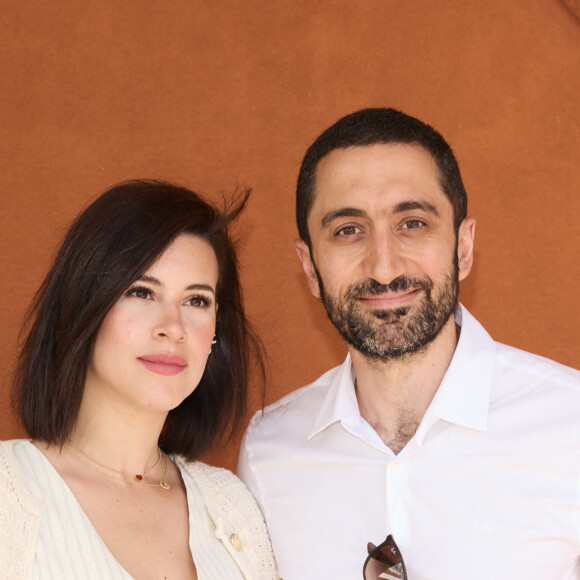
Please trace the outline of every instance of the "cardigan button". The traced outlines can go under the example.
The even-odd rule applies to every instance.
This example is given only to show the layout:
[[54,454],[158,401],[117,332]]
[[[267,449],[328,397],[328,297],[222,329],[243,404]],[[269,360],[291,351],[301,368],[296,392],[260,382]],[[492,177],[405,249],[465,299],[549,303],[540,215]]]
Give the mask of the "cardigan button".
[[230,541],[232,545],[236,551],[240,551],[242,548],[242,542],[238,534],[234,533],[230,535]]

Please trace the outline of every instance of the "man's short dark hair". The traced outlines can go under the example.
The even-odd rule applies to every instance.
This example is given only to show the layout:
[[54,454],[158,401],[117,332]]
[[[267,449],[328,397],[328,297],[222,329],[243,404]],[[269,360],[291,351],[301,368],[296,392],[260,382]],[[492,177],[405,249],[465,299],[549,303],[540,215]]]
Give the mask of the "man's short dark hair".
[[441,187],[453,206],[454,224],[456,232],[467,214],[467,196],[456,159],[450,147],[443,137],[432,127],[413,117],[392,108],[368,108],[350,114],[342,118],[320,135],[306,152],[298,175],[296,198],[296,216],[298,229],[301,239],[311,247],[311,242],[307,222],[315,198],[315,187],[318,164],[327,155],[337,149],[395,143],[417,145],[431,154],[439,170]]
[[52,267],[34,300],[25,325],[26,335],[13,382],[13,405],[30,437],[55,445],[65,445],[73,430],[78,417],[87,373],[97,335],[105,317],[118,299],[160,256],[180,233],[192,234],[208,242],[214,250],[218,265],[216,330],[217,342],[213,347],[200,383],[180,405],[169,412],[158,443],[165,453],[180,453],[191,460],[196,459],[224,434],[233,433],[241,427],[246,411],[248,374],[252,353],[263,371],[262,347],[244,314],[236,253],[227,228],[245,206],[250,191],[242,192],[230,208],[220,212],[191,190],[164,182],[140,180],[123,183],[110,189],[95,201],[76,219],[65,238]]

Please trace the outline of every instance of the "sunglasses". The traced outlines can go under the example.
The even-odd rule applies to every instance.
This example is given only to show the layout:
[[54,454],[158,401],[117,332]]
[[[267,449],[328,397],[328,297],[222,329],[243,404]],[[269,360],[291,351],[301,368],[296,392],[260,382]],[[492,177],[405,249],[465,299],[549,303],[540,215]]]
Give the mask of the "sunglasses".
[[389,535],[384,542],[377,546],[369,542],[367,547],[369,554],[363,566],[363,576],[364,580],[407,580],[407,575],[406,570],[402,556],[392,536]]

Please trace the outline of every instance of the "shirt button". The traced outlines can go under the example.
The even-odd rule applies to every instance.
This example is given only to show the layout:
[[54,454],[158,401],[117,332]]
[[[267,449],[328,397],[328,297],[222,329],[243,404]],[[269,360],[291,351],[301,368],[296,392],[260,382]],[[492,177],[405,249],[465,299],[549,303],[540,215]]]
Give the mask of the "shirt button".
[[232,545],[236,551],[240,551],[242,548],[242,542],[238,534],[234,533],[230,535],[230,541]]
[[400,461],[394,461],[391,465],[394,470],[399,471],[401,466]]

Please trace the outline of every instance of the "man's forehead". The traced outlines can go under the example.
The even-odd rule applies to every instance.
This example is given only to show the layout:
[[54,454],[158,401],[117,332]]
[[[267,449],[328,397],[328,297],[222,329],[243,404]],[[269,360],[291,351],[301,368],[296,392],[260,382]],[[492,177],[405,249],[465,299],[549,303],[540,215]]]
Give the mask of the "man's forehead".
[[438,175],[438,168],[436,162],[430,152],[420,145],[412,143],[375,143],[377,144],[334,149],[321,159],[318,164],[316,174],[317,181],[320,175],[325,175],[330,172],[342,174],[347,172],[358,173],[378,166],[391,171],[395,170],[403,165],[421,166],[424,171]]
[[400,211],[405,203],[410,210],[414,204],[418,208],[421,203],[427,206],[451,205],[441,185],[439,170],[431,154],[421,147],[415,145],[394,143],[334,150],[320,161],[313,190],[313,200],[311,211],[315,209],[325,213],[332,208],[347,207],[355,208],[360,204],[364,205],[373,198],[378,199],[384,204],[391,205],[394,211]]

